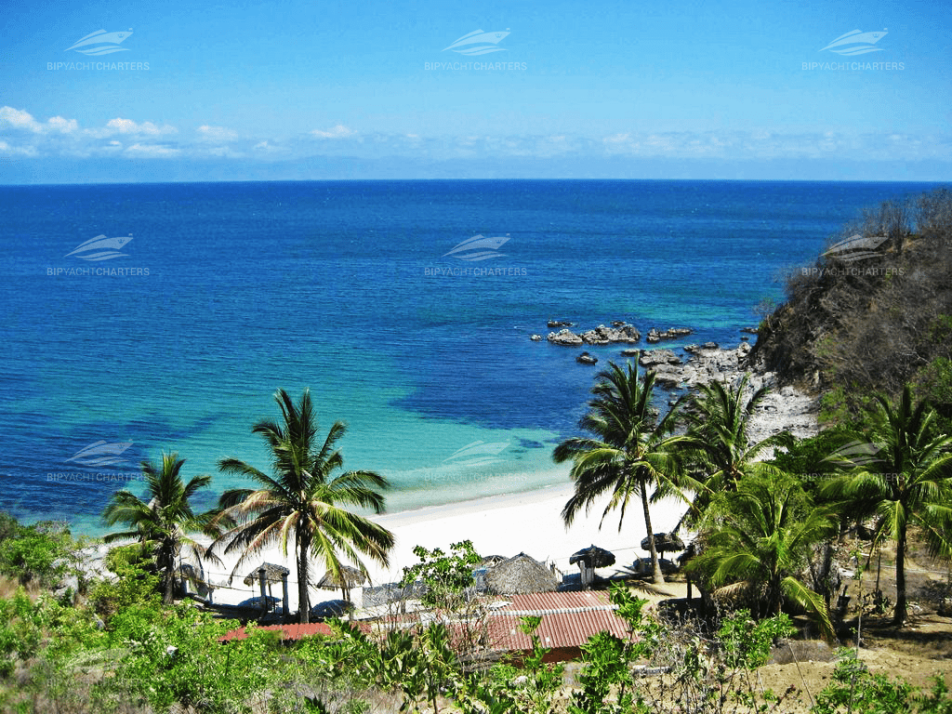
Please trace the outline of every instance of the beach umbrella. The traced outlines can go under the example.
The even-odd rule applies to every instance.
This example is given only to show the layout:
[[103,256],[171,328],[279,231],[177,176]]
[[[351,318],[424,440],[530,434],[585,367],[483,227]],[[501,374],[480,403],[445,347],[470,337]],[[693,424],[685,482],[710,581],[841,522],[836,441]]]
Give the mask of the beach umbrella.
[[252,586],[259,581],[259,572],[261,568],[265,568],[265,579],[267,584],[281,583],[283,578],[289,575],[290,570],[282,566],[266,562],[264,562],[253,570],[245,577],[243,581],[246,586]]
[[[262,562],[259,566],[250,572],[243,580],[245,585],[253,587],[256,583],[260,582],[260,571],[263,567],[265,571],[265,580],[268,590],[268,600],[262,603],[268,609],[273,608],[273,604],[277,599],[272,597],[271,592],[271,585],[277,583],[282,583],[291,571],[288,568],[278,565],[266,562]],[[284,603],[283,607],[287,608],[287,603]]]
[[341,577],[335,576],[331,571],[327,571],[315,586],[324,589],[340,589],[343,594],[346,601],[350,601],[350,590],[368,580],[362,571],[350,566],[344,565],[341,568]]
[[555,591],[558,585],[558,581],[554,573],[544,565],[524,553],[520,554],[501,562],[489,569],[486,575],[486,583],[490,590],[498,594],[503,595]]
[[[685,549],[685,545],[679,536],[673,532],[663,532],[654,534],[655,549],[663,555],[664,552],[677,552]],[[649,541],[647,537],[641,541],[641,550],[649,550]]]
[[609,551],[599,547],[593,545],[576,552],[570,557],[569,564],[583,564],[590,568],[599,568],[608,567],[615,564],[616,560],[615,556]]

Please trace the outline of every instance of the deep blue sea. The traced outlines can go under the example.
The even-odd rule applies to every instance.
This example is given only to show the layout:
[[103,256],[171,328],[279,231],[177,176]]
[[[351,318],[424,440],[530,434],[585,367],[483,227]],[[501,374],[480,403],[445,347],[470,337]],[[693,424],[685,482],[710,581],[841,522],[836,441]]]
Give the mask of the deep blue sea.
[[[387,508],[394,511],[485,495],[533,489],[564,481],[568,470],[551,462],[553,444],[576,429],[596,370],[574,362],[579,350],[529,341],[530,333],[547,334],[547,319],[566,319],[586,328],[625,319],[641,329],[687,326],[697,331],[687,340],[737,345],[742,327],[758,322],[754,308],[763,299],[781,300],[780,272],[811,260],[834,232],[864,206],[932,189],[931,184],[692,181],[492,181],[301,182],[0,187],[0,435],[0,507],[28,520],[67,519],[79,532],[102,533],[99,515],[113,490],[125,486],[141,494],[136,464],[173,450],[186,459],[185,476],[210,473],[216,493],[237,483],[217,473],[217,460],[232,455],[267,469],[268,461],[252,424],[278,414],[271,395],[281,386],[296,396],[310,386],[324,430],[338,418],[350,426],[342,444],[346,467],[379,471],[392,481]],[[476,235],[499,239],[485,250],[453,248]],[[620,346],[587,349],[604,362],[620,358]],[[197,505],[210,507],[217,495],[207,492]]]

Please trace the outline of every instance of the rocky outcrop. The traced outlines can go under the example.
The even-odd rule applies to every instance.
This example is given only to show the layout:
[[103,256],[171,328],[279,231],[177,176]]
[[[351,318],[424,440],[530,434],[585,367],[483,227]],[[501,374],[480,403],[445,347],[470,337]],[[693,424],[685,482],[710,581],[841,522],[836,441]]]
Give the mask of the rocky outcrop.
[[547,338],[553,344],[565,346],[577,346],[582,344],[597,345],[606,345],[616,343],[635,343],[639,341],[641,336],[638,330],[630,324],[624,323],[619,327],[607,327],[601,324],[596,328],[580,333],[575,333],[565,327],[558,332],[550,332]]
[[581,333],[582,340],[589,344],[601,345],[615,343],[635,343],[639,341],[641,336],[638,330],[633,325],[623,324],[622,326],[612,328],[601,325],[591,330]]
[[573,326],[573,323],[568,321],[549,320],[547,324],[548,329],[552,329],[565,328]]
[[[759,371],[750,362],[751,346],[745,342],[732,349],[721,349],[713,342],[685,347],[691,356],[686,362],[677,364],[660,360],[647,368],[655,373],[657,385],[666,389],[689,389],[714,382],[736,386],[746,373],[750,373],[749,388],[752,392],[764,386],[769,390],[753,416],[749,433],[751,440],[758,441],[784,430],[799,438],[811,437],[818,432],[816,399],[790,386],[779,387],[776,373]],[[671,350],[653,350],[662,353]]]
[[639,364],[644,367],[653,367],[664,364],[669,365],[681,365],[681,359],[672,350],[666,349],[656,349],[654,350],[647,350],[641,351],[639,359]]
[[539,342],[543,339],[541,335],[537,334],[533,334],[530,336],[530,340],[535,342]]
[[693,330],[689,328],[672,328],[662,331],[652,328],[647,334],[646,339],[648,343],[656,343],[662,340],[667,340],[674,339],[692,334]]
[[585,351],[576,357],[576,361],[581,364],[594,365],[598,362],[597,358]]
[[563,328],[558,333],[550,332],[547,337],[548,341],[553,344],[565,346],[578,346],[583,344],[582,338],[567,328]]

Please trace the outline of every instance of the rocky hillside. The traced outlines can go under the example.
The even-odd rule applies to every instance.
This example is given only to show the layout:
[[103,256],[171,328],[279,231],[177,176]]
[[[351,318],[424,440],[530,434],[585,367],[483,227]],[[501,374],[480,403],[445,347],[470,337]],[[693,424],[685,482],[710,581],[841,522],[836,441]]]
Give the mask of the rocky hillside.
[[847,418],[874,391],[896,394],[905,382],[913,382],[948,417],[952,417],[952,206],[952,190],[941,189],[904,202],[891,201],[869,210],[844,228],[812,265],[798,268],[787,277],[785,302],[764,320],[750,360],[763,370],[776,372],[781,383],[796,385],[824,395],[829,414]]

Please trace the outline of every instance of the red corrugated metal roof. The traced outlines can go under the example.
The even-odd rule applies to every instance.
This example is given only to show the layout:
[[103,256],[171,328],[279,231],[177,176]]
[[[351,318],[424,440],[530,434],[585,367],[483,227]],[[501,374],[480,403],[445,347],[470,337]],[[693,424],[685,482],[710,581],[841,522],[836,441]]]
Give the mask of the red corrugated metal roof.
[[[323,623],[311,623],[307,624],[295,624],[273,625],[256,628],[268,631],[279,631],[283,632],[282,640],[286,641],[293,640],[298,640],[304,637],[318,634],[328,636],[334,634],[329,626]],[[245,627],[231,631],[218,640],[222,642],[247,639],[248,635]],[[370,627],[365,623],[359,623],[355,625],[365,632],[370,632]]]
[[[540,639],[541,645],[547,648],[562,648],[579,647],[587,642],[592,635],[605,631],[623,639],[628,636],[627,624],[610,610],[591,610],[582,612],[564,613],[554,613],[543,615],[541,622],[535,633]],[[521,617],[501,613],[490,618],[488,624],[488,644],[492,649],[513,650],[529,650],[532,646],[531,638],[520,630]]]
[[607,592],[603,591],[588,591],[586,592],[551,592],[514,595],[510,598],[510,604],[501,610],[502,612],[511,611],[529,612],[570,611],[578,611],[588,609],[612,609]]

